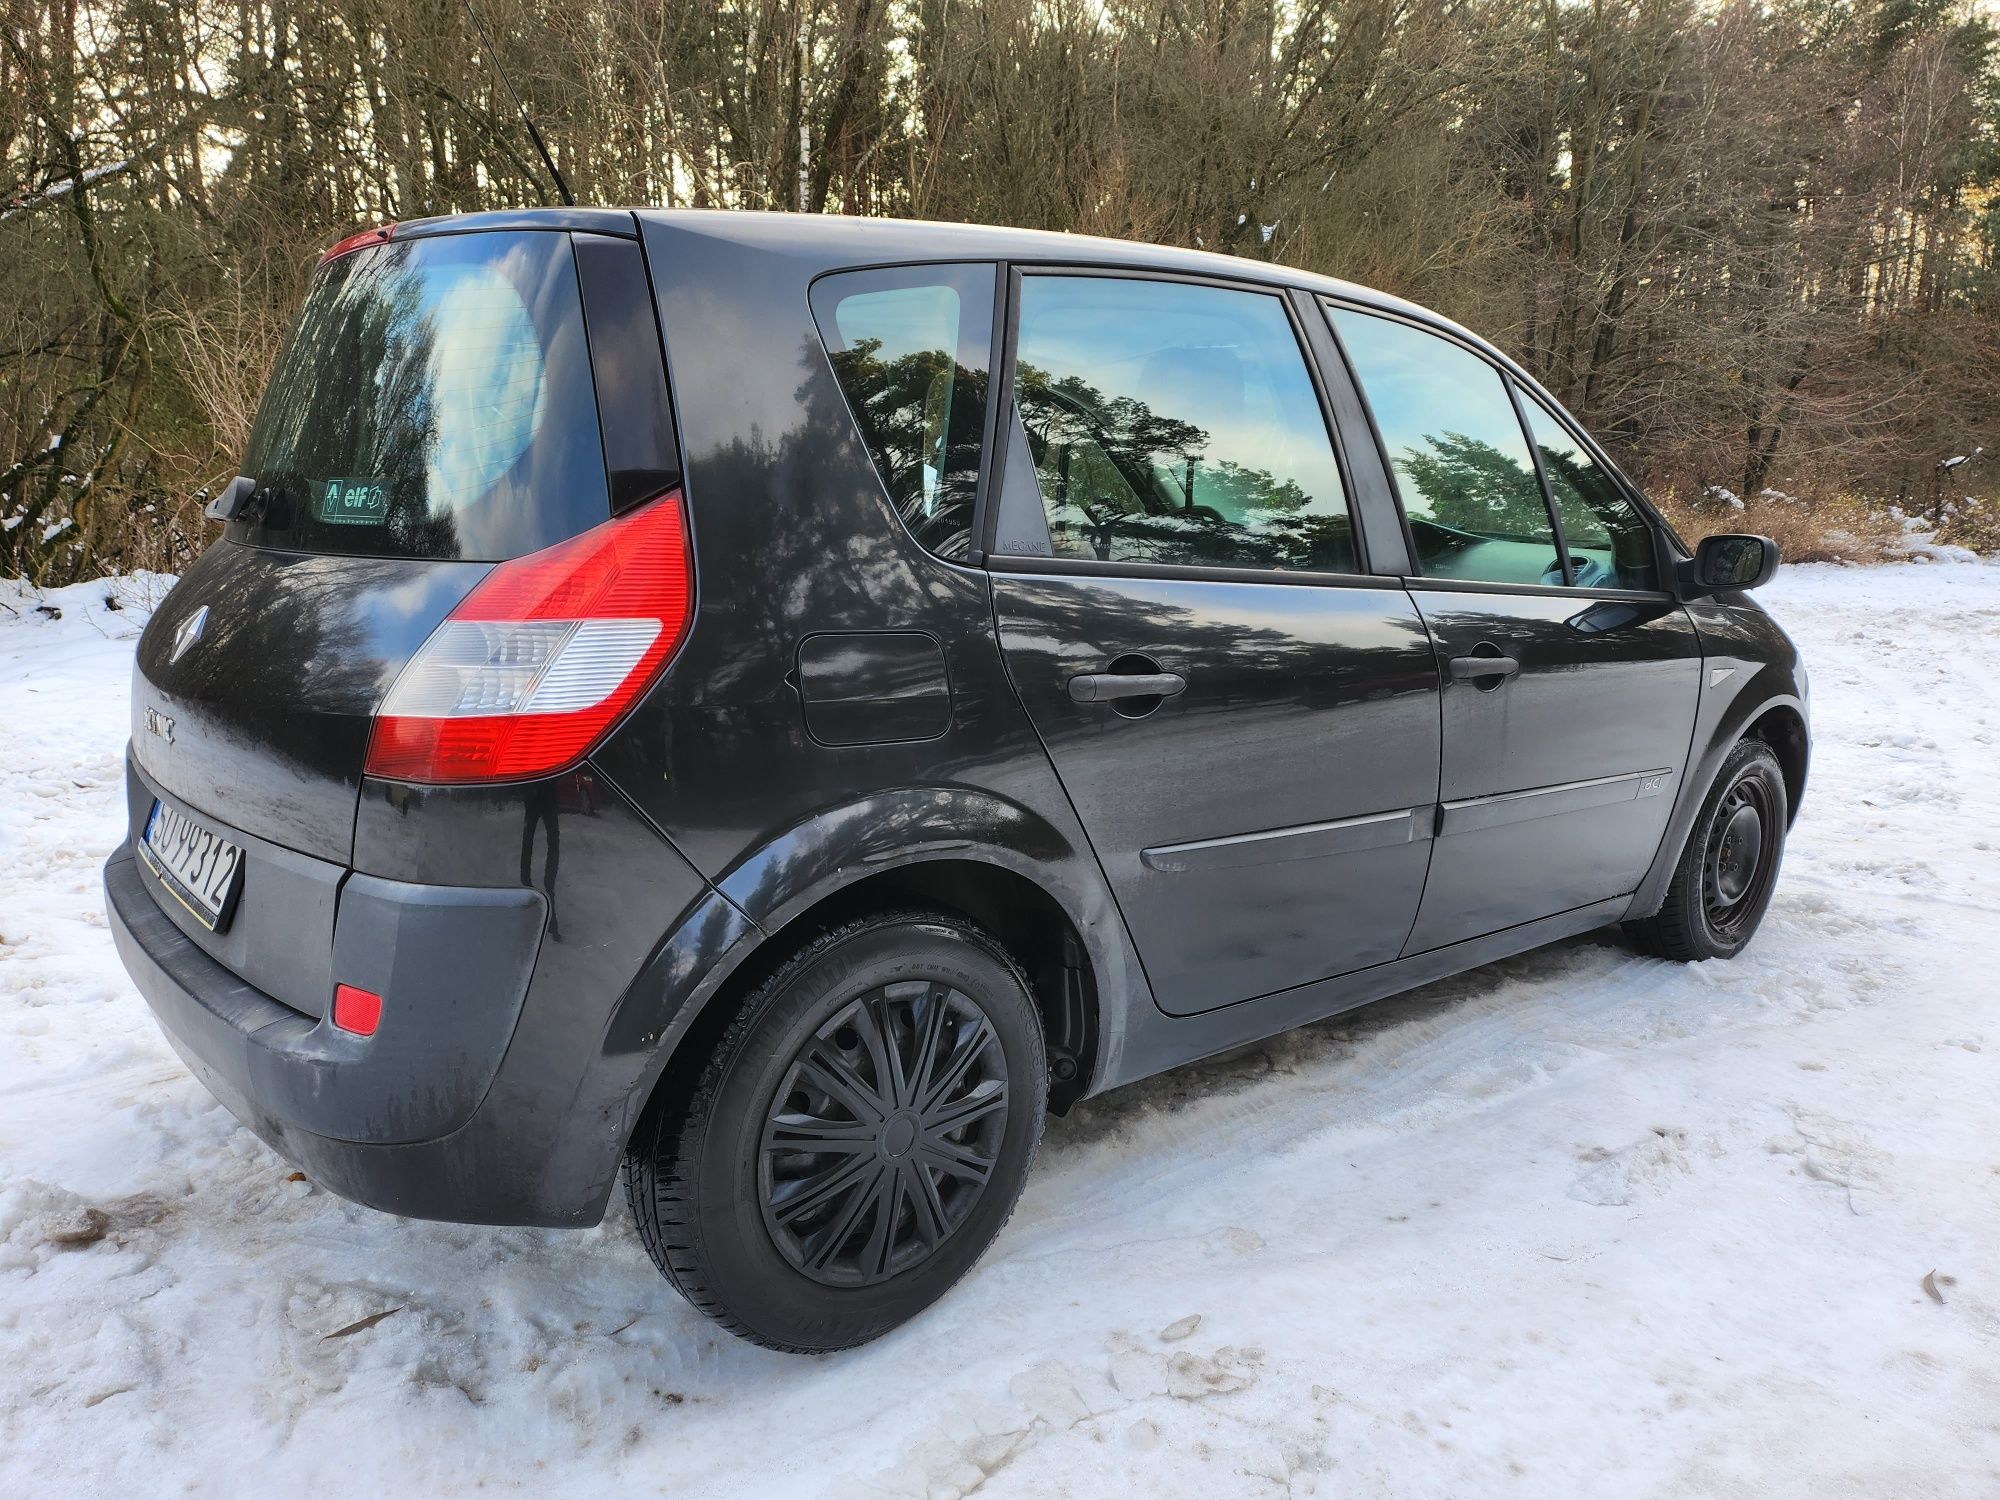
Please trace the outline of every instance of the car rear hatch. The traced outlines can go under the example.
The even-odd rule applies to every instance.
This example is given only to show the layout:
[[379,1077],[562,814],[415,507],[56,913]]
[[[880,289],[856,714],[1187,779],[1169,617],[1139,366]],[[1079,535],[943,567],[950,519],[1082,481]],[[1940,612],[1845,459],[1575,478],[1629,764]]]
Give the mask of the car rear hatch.
[[[356,808],[388,696],[415,660],[422,689],[391,723],[410,730],[491,725],[512,688],[544,676],[577,625],[446,624],[457,611],[492,620],[479,586],[542,559],[604,549],[586,540],[626,527],[673,485],[678,469],[656,323],[637,239],[525,227],[455,233],[449,220],[345,242],[322,263],[268,385],[248,444],[238,512],[162,604],[140,641],[133,685],[134,837],[177,923],[248,981],[285,976],[284,991],[300,990],[295,954],[269,965],[257,956],[269,944],[330,952],[334,902],[274,904],[248,895],[272,849],[298,856],[281,880],[339,880],[352,864]],[[505,780],[540,774],[532,757],[490,761],[500,774],[458,776],[402,746],[394,765],[408,781]],[[227,849],[249,850],[248,869],[231,877]],[[175,813],[147,840],[156,801]]]

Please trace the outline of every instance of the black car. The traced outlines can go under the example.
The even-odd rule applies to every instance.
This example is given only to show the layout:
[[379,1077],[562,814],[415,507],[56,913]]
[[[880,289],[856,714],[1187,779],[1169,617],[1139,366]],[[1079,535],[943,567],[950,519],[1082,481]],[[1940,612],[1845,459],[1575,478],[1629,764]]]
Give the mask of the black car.
[[129,771],[130,837],[104,869],[109,916],[122,958],[188,1066],[263,1140],[335,1193],[399,1214],[493,1224],[593,1225],[620,1177],[650,1255],[691,1302],[745,1337],[792,1350],[831,1350],[875,1337],[938,1298],[989,1245],[1019,1197],[1048,1109],[1503,956],[1612,923],[1676,960],[1733,956],[1764,914],[1807,770],[1806,676],[1789,641],[1746,596],[1777,564],[1768,539],[1713,537],[1691,553],[1578,425],[1510,359],[1419,306],[1285,268],[1171,249],[1000,229],[798,216],[572,209],[436,219],[358,235],[327,253],[269,384],[239,477],[210,506],[226,528],[157,610],[137,649]]

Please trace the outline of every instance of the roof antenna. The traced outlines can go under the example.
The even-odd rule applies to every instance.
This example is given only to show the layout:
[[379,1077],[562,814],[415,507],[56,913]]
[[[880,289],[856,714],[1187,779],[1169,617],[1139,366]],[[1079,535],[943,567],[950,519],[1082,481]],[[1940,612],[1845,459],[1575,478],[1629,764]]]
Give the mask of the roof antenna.
[[565,206],[575,207],[575,200],[566,181],[557,167],[544,139],[504,70],[500,58],[482,21],[470,0],[463,0],[465,9],[481,39],[484,49],[503,85],[516,105],[524,125],[552,179]]

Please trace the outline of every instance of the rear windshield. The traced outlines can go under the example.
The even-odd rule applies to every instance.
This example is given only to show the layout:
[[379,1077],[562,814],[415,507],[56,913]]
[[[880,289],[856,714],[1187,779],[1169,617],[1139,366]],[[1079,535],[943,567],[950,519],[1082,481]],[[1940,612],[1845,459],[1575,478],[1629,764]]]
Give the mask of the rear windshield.
[[574,536],[609,517],[609,497],[576,271],[567,234],[490,232],[390,242],[337,258],[318,273],[267,387],[250,439],[244,470],[258,486],[230,536],[252,544],[312,552],[497,561],[531,552]]

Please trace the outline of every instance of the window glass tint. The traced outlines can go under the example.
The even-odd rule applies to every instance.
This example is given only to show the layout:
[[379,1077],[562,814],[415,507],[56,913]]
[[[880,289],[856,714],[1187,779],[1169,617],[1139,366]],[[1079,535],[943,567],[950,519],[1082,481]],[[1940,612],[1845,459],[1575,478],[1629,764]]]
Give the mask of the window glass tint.
[[813,289],[814,312],[835,373],[889,496],[913,535],[931,551],[948,558],[962,558],[969,548],[983,430],[993,288],[991,266],[947,266],[840,274],[822,279]]
[[1324,420],[1288,315],[1276,296],[1179,283],[1079,276],[1023,278],[1014,393],[1042,496],[1053,555],[1114,561],[1352,572],[1355,556],[1346,500]]
[[1617,486],[1610,474],[1594,461],[1562,423],[1537,400],[1523,392],[1528,421],[1561,523],[1578,587],[1656,589],[1657,573],[1652,532],[1645,518]]
[[550,546],[607,519],[610,503],[570,237],[553,233],[486,233],[390,242],[339,257],[319,271],[264,394],[243,467],[259,486],[231,533],[237,540],[295,550],[434,558],[503,559]]
[[1401,322],[1337,308],[1330,312],[1368,401],[1395,476],[1424,576],[1473,581],[1535,584],[1564,582],[1551,522],[1534,463],[1500,371],[1456,343]]

